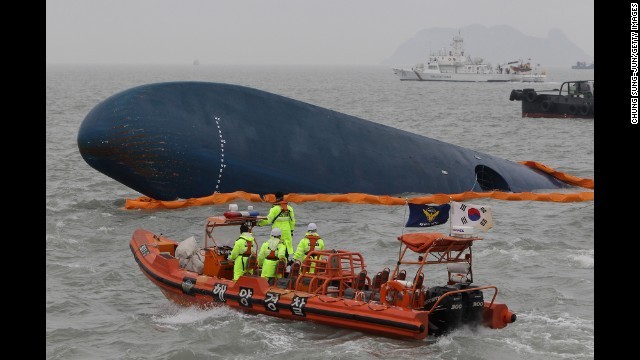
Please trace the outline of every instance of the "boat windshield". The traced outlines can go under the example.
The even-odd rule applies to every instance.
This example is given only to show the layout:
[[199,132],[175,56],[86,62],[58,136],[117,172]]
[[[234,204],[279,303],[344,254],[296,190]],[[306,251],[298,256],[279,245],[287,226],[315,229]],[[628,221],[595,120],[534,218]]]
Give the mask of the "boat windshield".
[[583,97],[583,96],[588,97],[594,96],[594,81],[580,81],[578,82],[567,82],[562,84],[560,94],[562,95],[566,93],[568,95]]
[[592,95],[594,95],[594,86],[593,82],[589,81],[588,82],[584,82],[580,84],[580,92],[585,93],[589,93]]
[[[227,246],[233,248],[234,245],[240,234],[239,226],[215,226],[212,232],[212,236],[216,243],[219,247],[223,247]],[[208,246],[214,245],[210,240]]]

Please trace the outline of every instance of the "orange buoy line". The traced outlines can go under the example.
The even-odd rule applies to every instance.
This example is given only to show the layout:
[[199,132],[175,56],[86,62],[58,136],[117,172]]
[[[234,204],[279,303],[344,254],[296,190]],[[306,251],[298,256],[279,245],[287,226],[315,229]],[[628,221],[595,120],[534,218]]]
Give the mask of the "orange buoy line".
[[[334,194],[298,194],[292,193],[285,195],[285,200],[297,203],[313,201],[328,202],[342,202],[358,204],[403,205],[407,203],[422,204],[443,204],[452,201],[459,202],[472,199],[483,198],[490,198],[511,201],[538,201],[561,202],[581,202],[594,200],[594,192],[556,193],[542,193],[524,192],[516,193],[499,191],[479,192],[470,191],[456,194],[436,194],[419,197],[408,198],[394,197],[386,195],[375,195],[360,193]],[[237,191],[230,193],[215,193],[205,197],[171,201],[162,201],[143,196],[136,199],[126,199],[125,209],[172,209],[219,204],[223,204],[240,199],[252,202],[274,202],[276,197],[272,194],[262,196],[258,194]],[[593,179],[580,178],[557,171],[543,164],[533,161],[525,161],[520,163],[547,173],[562,181],[572,185],[590,189],[595,188]]]
[[543,164],[533,161],[524,161],[519,163],[535,169],[537,169],[549,174],[559,180],[569,184],[581,187],[590,189],[594,189],[594,183],[593,179],[589,179],[576,177],[568,174],[557,171]]

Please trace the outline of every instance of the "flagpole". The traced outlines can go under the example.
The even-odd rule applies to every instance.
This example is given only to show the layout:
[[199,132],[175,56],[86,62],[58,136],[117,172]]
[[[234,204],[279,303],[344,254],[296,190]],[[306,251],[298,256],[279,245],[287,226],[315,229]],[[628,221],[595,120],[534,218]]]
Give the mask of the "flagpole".
[[450,201],[449,202],[450,207],[449,210],[449,221],[450,227],[449,236],[452,236],[452,224],[453,220],[452,215],[453,206],[452,203],[452,199],[450,195],[449,197]]
[[[405,198],[405,208],[403,218],[403,224],[405,224],[406,224],[406,215],[408,204],[408,198]],[[403,225],[402,228],[401,235],[405,234],[404,233],[405,226]]]
[[[406,214],[408,206],[408,198],[405,198],[405,207],[403,220],[403,224],[406,224]],[[398,259],[400,259],[402,247],[402,242],[400,242],[399,251],[399,255]],[[404,233],[405,225],[402,226],[401,237]]]

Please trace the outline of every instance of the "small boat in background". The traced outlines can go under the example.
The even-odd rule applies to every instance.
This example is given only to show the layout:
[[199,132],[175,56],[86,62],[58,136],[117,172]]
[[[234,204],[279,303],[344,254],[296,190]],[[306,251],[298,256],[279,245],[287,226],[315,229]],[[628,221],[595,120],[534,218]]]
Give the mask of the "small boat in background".
[[[546,73],[543,69],[542,71],[539,70],[540,64],[536,64],[533,68],[531,65],[531,59],[529,59],[525,64],[524,60],[515,61],[508,63],[510,66],[511,72],[519,76],[522,82],[536,82],[534,83],[543,82],[546,80]],[[510,65],[515,64],[517,65]]]
[[[521,59],[518,65],[510,65],[511,71],[518,73],[530,72],[532,69],[530,65],[530,62],[524,63]],[[518,62],[513,62],[516,63]]]
[[564,81],[559,89],[547,90],[537,90],[530,88],[519,90],[515,89],[511,91],[509,101],[521,101],[522,105],[522,117],[543,118],[594,118],[594,80]]
[[526,74],[522,75],[522,82],[534,83],[538,83],[543,82],[546,80],[546,74],[547,73],[543,72],[539,74],[538,73]]
[[[225,216],[212,216],[207,219],[203,249],[196,250],[205,261],[197,268],[188,268],[190,259],[180,257],[187,253],[180,250],[182,243],[193,238],[178,242],[144,229],[135,230],[130,242],[130,249],[143,274],[160,289],[167,299],[186,306],[194,305],[203,307],[225,305],[249,313],[266,315],[292,320],[308,321],[396,338],[423,339],[428,336],[439,336],[461,326],[483,326],[496,329],[503,328],[516,320],[516,316],[506,305],[495,301],[498,291],[496,286],[481,286],[473,284],[471,245],[481,239],[470,234],[450,236],[439,233],[406,233],[398,237],[401,248],[394,269],[384,268],[371,278],[362,255],[358,252],[346,250],[311,250],[302,262],[295,261],[287,272],[284,259],[280,261],[275,272],[282,277],[269,280],[259,275],[255,251],[259,245],[251,246],[246,274],[233,281],[234,263],[227,258],[238,235],[239,226],[246,224],[252,227],[263,217],[227,212]],[[443,285],[427,284],[434,281],[432,273],[426,276],[426,269],[441,267]],[[416,273],[413,280],[407,279],[407,272]]]
[[579,61],[575,63],[577,64],[570,67],[573,69],[590,69],[594,70],[594,63],[587,64],[587,62],[581,62]]

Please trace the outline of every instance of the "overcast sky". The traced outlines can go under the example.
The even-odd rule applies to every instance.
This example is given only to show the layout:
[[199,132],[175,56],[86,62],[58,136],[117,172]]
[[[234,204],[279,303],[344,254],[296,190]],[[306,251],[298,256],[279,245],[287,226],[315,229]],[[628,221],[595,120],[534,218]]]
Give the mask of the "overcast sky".
[[421,30],[433,27],[459,28],[474,24],[488,26],[509,25],[526,35],[544,38],[552,28],[558,28],[573,42],[589,55],[594,55],[594,0],[316,0],[46,0],[46,63],[162,64],[185,64],[198,59],[201,64],[253,64],[374,65],[391,56],[398,47]]

